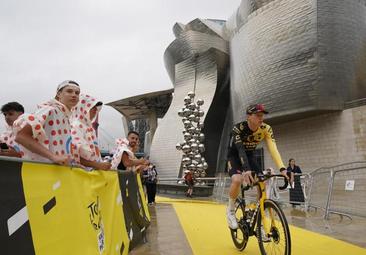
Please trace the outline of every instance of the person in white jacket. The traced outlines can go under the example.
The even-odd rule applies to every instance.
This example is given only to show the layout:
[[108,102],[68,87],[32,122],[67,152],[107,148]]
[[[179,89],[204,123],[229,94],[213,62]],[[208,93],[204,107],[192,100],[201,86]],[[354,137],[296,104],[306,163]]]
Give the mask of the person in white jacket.
[[67,80],[58,85],[55,98],[38,106],[38,110],[33,114],[23,114],[15,121],[13,126],[16,134],[15,141],[26,148],[23,158],[27,159],[47,162],[51,162],[62,165],[70,165],[72,161],[71,133],[70,118],[73,109],[79,101],[80,88],[78,83],[71,80]]

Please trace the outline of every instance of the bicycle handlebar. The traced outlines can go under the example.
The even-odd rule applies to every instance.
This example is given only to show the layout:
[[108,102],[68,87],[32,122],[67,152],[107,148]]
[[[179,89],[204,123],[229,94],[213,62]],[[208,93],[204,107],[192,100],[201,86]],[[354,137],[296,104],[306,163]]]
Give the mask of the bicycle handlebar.
[[284,178],[284,185],[279,187],[280,190],[285,190],[287,187],[289,183],[287,178],[281,174],[259,174],[261,175],[257,175],[258,180],[250,185],[247,185],[244,187],[243,188],[245,191],[248,190],[253,187],[259,185],[260,182],[263,182],[271,178],[276,177],[280,177]]

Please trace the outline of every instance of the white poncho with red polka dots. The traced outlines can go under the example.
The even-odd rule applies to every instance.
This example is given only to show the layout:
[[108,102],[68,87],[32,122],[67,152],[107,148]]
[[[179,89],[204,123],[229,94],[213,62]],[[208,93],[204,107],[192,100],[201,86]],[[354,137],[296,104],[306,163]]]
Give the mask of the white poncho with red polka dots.
[[[111,169],[118,169],[118,166],[120,163],[121,162],[123,153],[126,152],[128,155],[130,159],[134,159],[135,157],[134,153],[130,150],[129,146],[129,142],[128,140],[124,138],[125,139],[118,138],[120,139],[116,139],[116,141],[117,149],[116,149],[111,162]],[[132,170],[135,168],[133,167],[128,167],[127,170]]]
[[[56,155],[72,155],[71,140],[71,135],[69,118],[71,114],[70,110],[60,102],[55,99],[49,101],[38,106],[38,110],[33,114],[23,114],[15,121],[13,125],[15,133],[22,129],[25,125],[29,124],[32,128],[33,138],[39,143]],[[32,152],[25,150],[23,158],[26,159],[49,162],[50,160]]]
[[12,127],[8,126],[6,126],[6,131],[5,131],[1,134],[0,135],[0,143],[5,143],[10,147],[14,148],[14,150],[22,154],[24,154],[25,153],[21,153],[21,146],[15,142],[15,137],[14,132]]
[[88,95],[80,95],[80,99],[78,104],[75,108],[72,115],[71,122],[71,130],[73,147],[75,148],[74,153],[74,157],[77,162],[80,163],[80,157],[90,161],[101,162],[101,156],[98,144],[97,136],[92,124],[95,118],[91,120],[89,115],[89,111],[96,105],[98,101],[94,98]]

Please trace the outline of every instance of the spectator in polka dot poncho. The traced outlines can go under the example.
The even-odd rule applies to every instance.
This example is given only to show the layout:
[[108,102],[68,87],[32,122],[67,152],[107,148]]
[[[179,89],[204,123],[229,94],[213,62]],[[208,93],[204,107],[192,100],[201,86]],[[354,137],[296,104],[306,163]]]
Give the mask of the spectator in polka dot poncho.
[[21,148],[15,141],[15,137],[13,129],[13,124],[16,119],[24,113],[24,107],[20,104],[17,102],[9,102],[1,107],[1,111],[4,115],[6,123],[7,123],[6,130],[6,131],[1,134],[0,137],[0,143],[6,144],[7,148],[1,148],[0,151],[0,156],[17,157],[21,157],[22,155]]
[[72,115],[71,122],[71,129],[74,158],[76,161],[86,167],[89,167],[94,169],[107,170],[111,168],[111,164],[108,162],[102,162],[100,150],[98,146],[98,142],[96,132],[92,124],[95,120],[102,107],[102,104],[103,103],[88,95],[80,95],[80,99],[78,104],[75,108]]
[[40,105],[34,114],[24,114],[14,122],[14,128],[16,135],[15,141],[27,149],[24,154],[23,158],[26,159],[47,162],[53,162],[62,165],[67,165],[71,164],[72,157],[71,134],[70,118],[72,109],[76,106],[79,100],[80,89],[78,84],[75,82],[70,80],[66,80],[57,87],[57,93],[54,99]]
[[143,158],[137,159],[133,152],[137,151],[139,143],[139,134],[134,131],[129,131],[128,136],[127,134],[127,139],[117,139],[116,142],[117,147],[112,159],[112,169],[124,170],[131,171],[138,171],[142,169],[149,164],[149,161]]

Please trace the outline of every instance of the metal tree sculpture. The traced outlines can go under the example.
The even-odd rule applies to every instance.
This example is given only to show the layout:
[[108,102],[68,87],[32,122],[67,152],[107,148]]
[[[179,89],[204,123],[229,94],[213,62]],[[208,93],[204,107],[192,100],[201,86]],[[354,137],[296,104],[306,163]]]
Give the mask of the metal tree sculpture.
[[195,92],[188,92],[187,96],[184,99],[184,107],[178,111],[178,115],[182,117],[182,121],[184,126],[183,134],[184,142],[176,144],[176,150],[181,150],[183,153],[182,161],[183,171],[188,170],[192,173],[195,178],[202,177],[206,177],[206,172],[208,165],[204,157],[200,154],[205,151],[205,147],[203,143],[204,139],[204,135],[201,131],[203,127],[203,123],[199,121],[204,115],[204,111],[199,108],[204,104],[204,100],[199,99],[195,102],[194,100],[195,96]]

